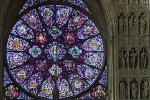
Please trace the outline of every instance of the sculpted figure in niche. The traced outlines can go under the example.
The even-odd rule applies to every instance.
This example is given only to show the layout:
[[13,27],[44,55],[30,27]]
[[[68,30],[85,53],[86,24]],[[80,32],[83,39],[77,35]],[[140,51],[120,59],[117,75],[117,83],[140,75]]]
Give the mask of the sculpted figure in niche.
[[126,25],[125,22],[125,17],[123,13],[121,13],[118,19],[118,31],[119,35],[121,35],[125,34],[125,29]]
[[124,69],[125,68],[126,70],[127,66],[127,57],[128,55],[125,49],[124,50],[123,46],[119,52],[119,68],[122,69],[123,68]]
[[134,13],[131,13],[130,17],[129,15],[128,24],[128,32],[131,36],[133,34],[135,29],[136,23],[136,19]]
[[141,99],[148,99],[149,97],[149,83],[145,77],[141,82],[140,87],[140,93]]
[[145,15],[146,14],[142,13],[139,18],[139,31],[141,35],[146,34],[146,25],[147,27],[146,22]]
[[132,48],[129,54],[129,63],[130,69],[136,69],[137,65],[138,54],[136,50],[134,49],[136,48]]
[[132,78],[131,82],[130,83],[130,99],[137,99],[138,97],[138,83],[135,78]]
[[148,53],[144,47],[143,47],[141,51],[140,52],[140,68],[143,69],[147,69],[148,67]]
[[119,84],[119,98],[122,99],[127,99],[128,97],[128,84],[124,77],[123,77]]

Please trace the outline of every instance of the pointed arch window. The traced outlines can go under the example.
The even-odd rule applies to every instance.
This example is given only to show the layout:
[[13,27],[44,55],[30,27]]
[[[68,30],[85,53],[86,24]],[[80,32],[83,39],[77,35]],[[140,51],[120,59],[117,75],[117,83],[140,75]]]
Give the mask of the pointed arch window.
[[103,39],[100,31],[92,20],[90,12],[84,3],[80,0],[28,0],[21,10],[17,21],[8,37],[6,48],[6,63],[4,75],[4,94],[5,98],[12,99],[22,99],[26,98],[43,99],[55,99],[53,100],[62,99],[71,99],[78,98],[82,99],[89,98],[105,98],[107,89],[107,70],[105,66],[105,48]]

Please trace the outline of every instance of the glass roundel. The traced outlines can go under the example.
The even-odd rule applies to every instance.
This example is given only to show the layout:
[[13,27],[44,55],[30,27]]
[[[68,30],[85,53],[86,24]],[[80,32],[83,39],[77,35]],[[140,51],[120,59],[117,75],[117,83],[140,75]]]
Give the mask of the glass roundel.
[[54,3],[56,4],[40,5],[37,6],[32,9],[28,9],[22,12],[22,15],[18,21],[14,26],[8,38],[7,47],[7,65],[8,63],[7,70],[11,78],[18,86],[18,88],[34,97],[38,98],[53,99],[55,95],[59,96],[59,99],[67,98],[71,98],[81,94],[91,88],[103,72],[104,54],[104,46],[103,41],[101,35],[99,31],[93,22],[88,15],[89,12],[76,8],[73,6],[68,6],[61,4]]

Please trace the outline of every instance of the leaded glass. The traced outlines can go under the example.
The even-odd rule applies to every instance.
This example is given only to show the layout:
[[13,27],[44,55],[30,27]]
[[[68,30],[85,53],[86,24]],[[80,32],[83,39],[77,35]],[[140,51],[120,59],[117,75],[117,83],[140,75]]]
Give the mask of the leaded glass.
[[14,26],[11,32],[8,37],[7,47],[6,51],[7,53],[6,59],[7,63],[6,70],[8,74],[4,76],[5,97],[11,99],[31,98],[42,99],[52,99],[57,98],[62,99],[75,98],[79,98],[83,99],[96,97],[103,98],[106,96],[107,82],[107,70],[104,65],[105,59],[105,53],[104,42],[101,33],[91,19],[89,11],[85,5],[81,0],[29,0],[24,6],[20,13],[20,17]]

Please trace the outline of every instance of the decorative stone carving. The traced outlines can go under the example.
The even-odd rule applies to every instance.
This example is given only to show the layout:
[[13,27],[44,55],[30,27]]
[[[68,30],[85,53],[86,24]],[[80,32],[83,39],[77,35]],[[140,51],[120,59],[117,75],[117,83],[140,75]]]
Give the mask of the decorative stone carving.
[[145,46],[146,47],[147,46],[148,48],[149,44],[149,37],[147,36],[142,37],[142,35],[139,39],[139,43],[141,46]]
[[138,46],[138,36],[133,36],[129,37],[129,44],[131,47]]
[[128,97],[128,84],[125,78],[123,77],[119,84],[119,98],[122,99],[127,99]]
[[132,48],[129,54],[129,65],[130,69],[136,69],[137,66],[138,54],[135,48]]
[[139,75],[138,71],[135,69],[131,69],[130,68],[129,73],[127,76],[133,77],[135,75]]
[[143,4],[147,3],[147,0],[139,0],[139,3]]
[[138,3],[138,0],[129,0],[129,3],[132,3],[130,4],[134,3]]
[[138,97],[138,83],[135,78],[132,78],[131,82],[130,83],[130,99],[137,99]]
[[120,51],[119,52],[119,68],[122,69],[126,69],[127,67],[127,57],[128,55],[126,50],[122,47]]
[[146,32],[147,28],[146,30],[147,25],[146,21],[145,14],[144,15],[143,11],[139,17],[139,31],[140,35],[146,34]]
[[145,69],[144,70],[140,70],[140,71],[139,75],[142,76],[149,76],[149,70]]
[[120,77],[124,77],[129,75],[128,72],[128,70],[121,70],[123,69],[119,70],[119,75]]
[[120,0],[121,5],[122,4],[126,3],[126,1],[124,0]]
[[141,99],[148,99],[149,97],[149,83],[146,78],[143,78],[140,85],[140,93]]
[[129,17],[128,20],[128,34],[133,35],[135,29],[136,23],[136,17],[133,12],[132,12]]
[[147,69],[148,67],[148,53],[146,49],[145,48],[144,46],[140,52],[140,68],[143,69]]
[[125,18],[124,12],[123,14],[122,12],[118,18],[118,34],[120,35],[124,35],[125,33],[125,29],[126,25],[125,20],[126,16]]
[[119,39],[119,47],[121,48],[123,46],[128,46],[128,37],[123,37],[122,35]]

